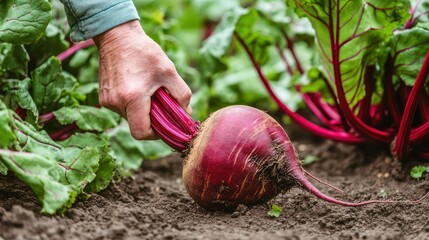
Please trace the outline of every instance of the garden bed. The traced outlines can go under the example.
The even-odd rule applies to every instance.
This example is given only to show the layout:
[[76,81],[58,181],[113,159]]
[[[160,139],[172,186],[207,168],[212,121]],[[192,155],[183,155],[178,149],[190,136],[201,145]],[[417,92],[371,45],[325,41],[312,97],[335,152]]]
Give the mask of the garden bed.
[[[111,185],[105,190],[85,201],[80,201],[63,216],[44,216],[39,213],[40,208],[31,190],[11,175],[0,177],[0,235],[5,239],[253,239],[429,239],[429,221],[424,215],[429,209],[429,199],[417,205],[373,205],[356,208],[347,208],[326,203],[299,189],[295,189],[279,196],[265,205],[250,207],[241,206],[233,213],[209,212],[197,206],[188,195],[181,180],[181,159],[177,154],[172,156],[154,161],[146,161],[140,170],[135,172],[133,176]],[[294,143],[301,157],[309,155],[318,157],[318,161],[305,168],[319,177],[344,190],[344,196],[324,186],[320,186],[321,190],[335,196],[353,201],[372,199],[416,199],[429,190],[429,184],[425,181],[417,181],[410,179],[407,175],[408,170],[399,171],[399,165],[379,147],[369,145],[361,146],[352,146],[314,139],[310,140],[301,140]],[[267,216],[271,204],[277,204],[284,208],[279,218]]]

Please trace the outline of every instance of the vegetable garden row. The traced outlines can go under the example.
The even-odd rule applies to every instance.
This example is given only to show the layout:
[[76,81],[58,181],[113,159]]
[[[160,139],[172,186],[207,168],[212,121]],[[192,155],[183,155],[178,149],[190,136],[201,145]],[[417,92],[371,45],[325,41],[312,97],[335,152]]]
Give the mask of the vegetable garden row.
[[[292,121],[304,129],[322,138],[353,144],[368,142],[391,148],[391,154],[404,164],[411,159],[429,160],[429,126],[429,0],[363,1],[341,0],[268,0],[219,2],[191,0],[173,1],[136,1],[145,31],[163,47],[193,91],[193,116],[189,116],[162,88],[152,97],[151,119],[153,128],[162,140],[138,142],[131,138],[126,121],[98,104],[98,66],[97,51],[91,40],[80,43],[69,42],[68,28],[62,6],[56,1],[36,0],[0,1],[0,174],[12,173],[32,189],[46,214],[63,213],[79,199],[86,199],[139,168],[143,159],[156,159],[171,153],[170,147],[184,156],[183,178],[188,193],[198,204],[207,209],[230,210],[241,204],[251,205],[264,202],[294,186],[300,186],[323,200],[347,206],[358,206],[373,203],[398,203],[392,200],[379,200],[351,203],[335,199],[321,193],[308,181],[307,177],[324,183],[302,168],[293,144],[279,123],[267,114],[284,113],[284,122]],[[416,177],[429,169],[422,164],[412,170]],[[249,105],[255,108],[228,105]],[[196,52],[195,45],[202,46]]]

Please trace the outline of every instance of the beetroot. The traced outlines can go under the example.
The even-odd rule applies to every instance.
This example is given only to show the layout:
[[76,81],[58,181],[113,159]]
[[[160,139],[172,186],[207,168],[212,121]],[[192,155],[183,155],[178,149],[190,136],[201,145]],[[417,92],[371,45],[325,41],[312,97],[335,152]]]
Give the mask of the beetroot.
[[245,106],[232,106],[220,110],[212,114],[202,125],[199,133],[195,139],[189,153],[184,160],[183,178],[186,189],[193,199],[200,205],[208,209],[227,209],[234,208],[239,204],[252,205],[267,201],[282,191],[287,190],[296,185],[295,177],[291,175],[294,168],[299,167],[295,150],[288,137],[279,124],[272,118],[262,111]]
[[[335,199],[322,193],[309,182],[305,175],[316,178],[307,173],[302,167],[294,147],[282,126],[266,113],[257,109],[246,106],[230,106],[217,111],[210,116],[201,126],[193,121],[177,104],[164,89],[160,89],[154,96],[152,103],[155,113],[151,113],[152,124],[154,129],[164,141],[184,155],[183,178],[186,189],[192,198],[203,208],[213,210],[234,210],[239,204],[252,205],[263,203],[280,193],[295,187],[301,187],[319,198],[329,202],[345,206],[360,206],[373,203],[383,203],[418,202],[424,199],[428,194],[415,201],[402,201],[376,200],[352,203]],[[169,104],[159,104],[163,102]]]

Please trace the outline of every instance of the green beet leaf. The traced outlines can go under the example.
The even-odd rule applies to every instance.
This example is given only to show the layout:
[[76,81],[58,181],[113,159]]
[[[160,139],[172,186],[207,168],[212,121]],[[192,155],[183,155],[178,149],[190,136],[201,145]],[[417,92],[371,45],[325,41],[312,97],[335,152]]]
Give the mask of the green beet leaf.
[[44,0],[2,0],[0,3],[0,41],[5,42],[9,42],[15,44],[23,44],[32,42],[40,37],[51,19],[51,6],[48,1]]
[[103,108],[99,108],[88,106],[82,106],[78,107],[64,107],[58,110],[53,112],[56,118],[61,124],[65,125],[69,124],[76,123],[78,127],[82,130],[92,131],[96,131],[101,132],[109,128],[115,127],[119,120],[119,116],[110,110]]
[[82,192],[82,191],[89,182],[93,181],[96,176],[95,172],[98,170],[99,164],[99,152],[96,148],[92,147],[86,147],[80,151],[74,157],[66,159],[65,163],[58,163],[61,169],[60,180],[63,184],[72,186],[78,194]]
[[69,103],[68,100],[73,97],[69,95],[77,85],[77,80],[72,76],[62,71],[61,63],[56,57],[51,57],[46,62],[31,73],[32,79],[32,85],[31,94],[40,113],[46,113],[57,109]]
[[95,173],[96,175],[94,179],[85,186],[84,193],[90,193],[99,192],[107,187],[115,174],[116,164],[115,160],[112,156],[110,152],[109,143],[106,134],[82,133],[74,133],[70,138],[66,140],[59,143],[67,148],[64,149],[71,154],[68,155],[74,155],[82,149],[88,146],[96,147],[99,152],[99,167]]
[[12,117],[10,110],[6,108],[5,104],[0,100],[0,148],[8,148],[13,145],[16,139]]
[[172,152],[170,147],[160,140],[154,141],[137,141],[134,139],[132,137],[129,130],[128,124],[124,123],[110,130],[108,134],[110,145],[113,150],[115,154],[117,164],[126,170],[133,169],[138,169],[141,165],[144,159],[149,160],[167,156],[171,154]]
[[58,143],[67,148],[71,148],[72,147],[80,149],[82,149],[88,146],[100,146],[107,145],[109,144],[108,139],[106,134],[98,134],[86,132],[82,133],[77,133],[73,134],[71,137],[66,140],[59,142]]
[[95,193],[100,191],[106,188],[109,184],[113,178],[115,174],[116,164],[115,160],[112,156],[108,147],[105,145],[98,148],[99,154],[99,166],[95,174],[96,174],[95,178],[85,187],[84,192],[89,193]]
[[53,160],[47,159],[37,154],[24,152],[16,152],[0,149],[0,161],[22,181],[32,189],[42,206],[42,213],[53,214],[64,211],[66,207],[71,205],[75,199],[70,187],[60,183],[59,169],[57,163]]
[[29,152],[37,154],[47,159],[60,162],[64,161],[64,153],[63,149],[60,145],[56,143],[48,136],[46,132],[42,131],[37,131],[33,126],[26,122],[23,122],[16,120],[15,123],[17,130],[17,135],[20,148],[20,151]]
[[392,51],[391,55],[394,60],[394,75],[397,80],[401,80],[409,86],[413,86],[421,67],[426,54],[429,50],[429,24],[422,23],[410,29],[399,31],[392,37],[391,44]]
[[366,66],[374,62],[374,58],[378,55],[377,49],[388,41],[394,29],[404,24],[409,17],[407,10],[409,9],[409,1],[403,0],[386,1],[374,0],[359,0],[355,1],[345,0],[340,0],[336,1],[332,0],[319,1],[307,0],[286,0],[287,4],[295,9],[300,16],[308,18],[312,24],[316,32],[316,40],[321,58],[329,79],[335,83],[339,95],[345,94],[348,106],[356,105],[365,95],[365,87],[363,75]]
[[[16,93],[16,99],[19,106],[24,109],[29,113],[31,113],[31,122],[35,124],[39,116],[39,113],[35,102],[29,91],[31,82],[31,78],[26,78],[22,80],[21,80],[18,85],[18,89]],[[29,121],[29,118],[25,120]]]
[[0,43],[0,76],[6,75],[10,78],[13,73],[14,77],[26,76],[27,74],[28,63],[30,59],[28,53],[22,45],[15,45],[8,43]]

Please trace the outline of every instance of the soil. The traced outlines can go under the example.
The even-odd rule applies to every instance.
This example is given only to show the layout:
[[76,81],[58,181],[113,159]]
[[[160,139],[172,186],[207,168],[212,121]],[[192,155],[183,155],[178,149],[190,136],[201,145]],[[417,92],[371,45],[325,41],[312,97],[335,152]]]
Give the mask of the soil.
[[[177,154],[167,158],[146,162],[134,175],[110,186],[99,194],[95,194],[88,200],[79,202],[63,216],[44,216],[39,213],[40,208],[31,190],[10,175],[0,177],[0,239],[205,239],[253,239],[386,239],[429,239],[429,218],[425,215],[429,210],[429,199],[417,204],[379,204],[355,208],[343,207],[323,202],[310,194],[297,188],[278,196],[266,204],[250,207],[241,206],[233,213],[214,212],[206,211],[195,204],[185,191],[181,178],[181,159]],[[310,172],[344,190],[344,195],[326,186],[316,183],[322,191],[339,198],[354,201],[373,199],[391,199],[402,200],[418,198],[429,190],[429,182],[425,180],[418,181],[408,178],[409,169],[401,166],[393,160],[386,149],[377,145],[351,146],[302,136],[299,131],[293,134],[292,138],[301,157],[314,156],[318,158],[317,162],[305,167]],[[272,204],[280,205],[284,208],[279,217],[271,217],[267,214]]]

